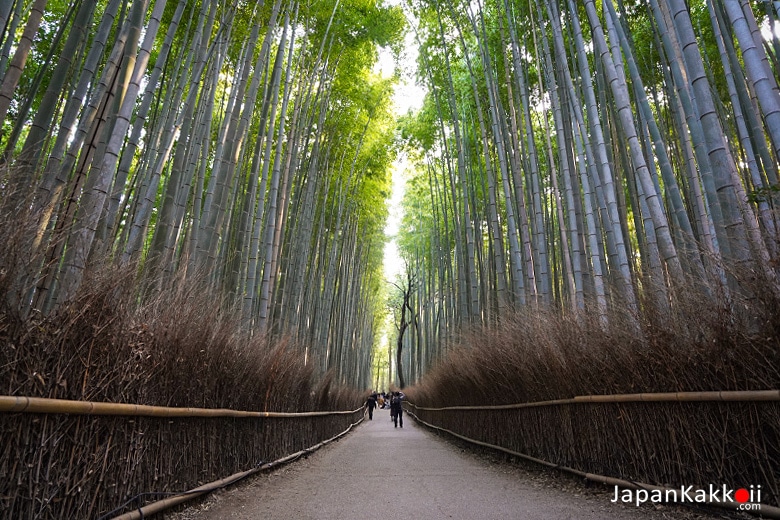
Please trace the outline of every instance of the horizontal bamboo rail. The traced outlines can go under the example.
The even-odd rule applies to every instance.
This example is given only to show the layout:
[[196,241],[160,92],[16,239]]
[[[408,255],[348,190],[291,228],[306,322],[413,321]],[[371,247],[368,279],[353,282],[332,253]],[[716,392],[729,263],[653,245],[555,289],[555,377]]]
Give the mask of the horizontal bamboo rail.
[[80,401],[16,396],[0,396],[0,413],[25,413],[58,414],[125,416],[167,417],[215,417],[260,418],[297,418],[334,415],[345,415],[357,412],[359,408],[352,411],[293,412],[244,411],[225,409],[209,409],[184,407],[180,408],[130,404]]
[[[420,423],[432,429],[443,432],[469,443],[495,450],[554,469],[560,470],[599,483],[637,490],[643,489],[650,491],[656,490],[665,491],[669,488],[615,478],[597,474],[585,472],[566,466],[560,465],[506,448],[466,437],[448,429],[437,426],[422,420],[413,413],[407,410],[407,413]],[[780,520],[780,508],[761,503],[761,509],[756,511],[750,510],[742,511],[765,518]],[[739,505],[730,502],[706,501],[707,505],[730,510],[738,510]],[[451,407],[446,410],[476,409],[476,407]],[[712,401],[716,399],[685,399],[689,401],[694,400]],[[639,401],[639,399],[633,399],[629,401],[606,401],[609,402],[628,402]],[[743,394],[751,392],[729,392],[729,394]],[[780,399],[766,399],[757,400],[772,401]],[[595,396],[599,397],[622,397],[620,396]],[[723,399],[733,401],[746,399]],[[675,395],[673,394],[653,394],[657,395]],[[431,408],[425,410],[444,410]],[[706,394],[712,394],[720,392],[710,392]],[[641,395],[643,394],[631,394],[631,396]],[[578,402],[591,402],[579,400]],[[560,400],[564,401],[575,401],[573,400]]]
[[780,401],[780,390],[764,390],[762,391],[726,391],[692,392],[650,393],[599,395],[577,396],[573,398],[502,405],[470,406],[434,407],[422,407],[409,403],[416,408],[421,410],[432,411],[458,410],[462,411],[473,410],[503,410],[571,404],[594,403],[660,402],[735,402],[758,401]]
[[[356,411],[285,412],[247,411],[224,409],[212,409],[185,407],[169,407],[116,403],[95,402],[16,396],[0,396],[0,413],[27,413],[163,417],[235,417],[258,418],[289,418],[349,414]],[[479,406],[458,406],[434,408],[413,406],[422,410],[434,411],[447,410],[496,410],[587,403],[667,402],[713,402],[780,401],[780,390],[766,390],[762,391],[723,391],[701,392],[651,393],[578,396],[573,398],[503,405]]]

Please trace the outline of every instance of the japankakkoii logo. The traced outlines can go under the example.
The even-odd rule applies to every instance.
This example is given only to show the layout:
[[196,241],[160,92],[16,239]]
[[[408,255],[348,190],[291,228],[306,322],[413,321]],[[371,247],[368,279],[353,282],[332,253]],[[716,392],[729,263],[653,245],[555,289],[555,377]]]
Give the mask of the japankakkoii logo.
[[614,496],[611,502],[616,503],[632,503],[638,506],[648,502],[656,504],[661,503],[695,503],[702,504],[735,503],[740,511],[757,511],[761,509],[761,485],[733,489],[725,485],[717,486],[711,484],[706,488],[701,488],[691,485],[678,488],[648,489],[621,489],[615,485]]

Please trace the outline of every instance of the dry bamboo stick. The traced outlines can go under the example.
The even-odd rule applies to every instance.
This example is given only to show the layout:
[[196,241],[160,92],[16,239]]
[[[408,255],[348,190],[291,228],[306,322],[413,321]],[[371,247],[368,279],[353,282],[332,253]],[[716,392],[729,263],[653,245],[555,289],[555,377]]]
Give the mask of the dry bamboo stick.
[[344,411],[302,412],[297,413],[281,412],[244,411],[225,409],[210,409],[183,407],[181,408],[115,403],[93,402],[16,396],[0,396],[0,413],[20,413],[63,414],[91,415],[128,416],[171,417],[211,417],[296,418],[335,415],[345,415],[354,413],[360,410]]
[[763,391],[723,391],[699,392],[653,393],[627,394],[579,396],[574,398],[574,402],[692,402],[710,401],[723,402],[762,401],[780,401],[780,390],[767,390]]
[[480,406],[426,407],[420,407],[410,402],[406,402],[417,409],[429,411],[460,410],[502,410],[584,403],[617,403],[640,402],[734,402],[757,401],[780,401],[780,390],[766,390],[762,391],[728,391],[694,392],[648,393],[577,396],[573,398],[524,403],[502,405]]

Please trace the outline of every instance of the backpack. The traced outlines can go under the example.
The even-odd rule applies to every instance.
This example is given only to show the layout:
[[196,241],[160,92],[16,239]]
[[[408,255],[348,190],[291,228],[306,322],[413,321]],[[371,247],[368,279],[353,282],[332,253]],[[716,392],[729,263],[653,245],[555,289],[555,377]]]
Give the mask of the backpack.
[[391,405],[395,407],[400,407],[401,405],[401,398],[397,396],[396,396],[392,398]]

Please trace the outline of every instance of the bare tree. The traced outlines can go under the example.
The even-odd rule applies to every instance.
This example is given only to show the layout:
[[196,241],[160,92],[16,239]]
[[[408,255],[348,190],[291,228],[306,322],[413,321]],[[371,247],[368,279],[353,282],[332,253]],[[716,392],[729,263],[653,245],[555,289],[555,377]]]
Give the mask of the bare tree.
[[397,297],[399,298],[396,302],[393,309],[397,329],[396,350],[396,363],[399,385],[403,389],[406,385],[406,381],[403,374],[403,350],[406,332],[409,327],[417,327],[417,315],[412,306],[412,301],[417,284],[416,279],[408,263],[405,269],[405,279],[403,286],[393,283],[398,291]]

